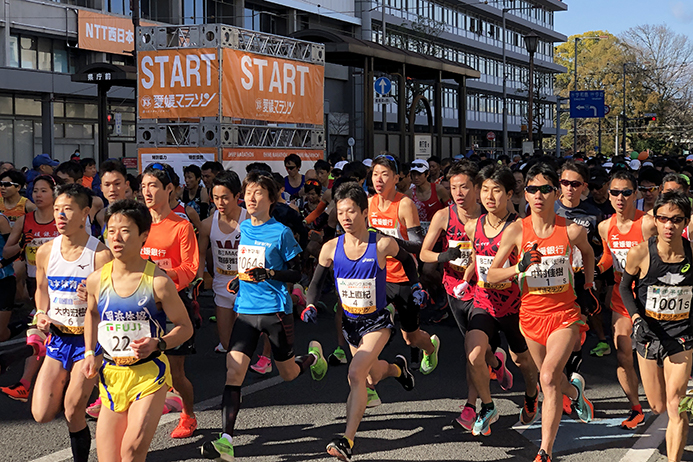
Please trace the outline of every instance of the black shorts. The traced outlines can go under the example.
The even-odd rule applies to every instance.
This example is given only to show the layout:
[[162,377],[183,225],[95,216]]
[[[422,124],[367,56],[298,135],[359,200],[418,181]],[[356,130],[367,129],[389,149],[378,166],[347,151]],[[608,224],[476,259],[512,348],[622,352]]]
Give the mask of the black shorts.
[[[196,354],[195,339],[195,329],[193,328],[192,336],[182,344],[175,348],[166,351],[167,356],[184,356]],[[185,307],[189,317],[192,323],[192,303],[190,299],[187,295],[186,290],[183,290],[178,293]]]
[[670,337],[658,338],[646,343],[635,342],[636,349],[640,357],[649,360],[656,360],[659,367],[663,367],[663,362],[666,357],[675,355],[675,354],[693,349],[693,331],[690,330],[675,338]]
[[[471,326],[470,324],[472,313],[474,309],[474,300],[460,300],[448,293],[448,300],[450,309],[461,333],[464,338]],[[494,352],[501,344],[501,340],[498,329],[495,333],[489,337],[489,342],[492,349]]]
[[5,312],[12,311],[14,307],[16,292],[16,279],[14,275],[8,276],[0,280],[0,294],[3,294],[0,297],[0,312]]
[[479,330],[485,333],[490,340],[498,336],[500,331],[504,333],[508,343],[509,348],[516,354],[524,353],[528,349],[526,341],[519,328],[519,313],[511,314],[498,318],[493,316],[486,311],[480,308],[474,308],[471,314],[468,331]]
[[37,288],[37,282],[35,277],[27,277],[26,284],[28,292],[29,297],[33,300],[34,299]]
[[596,276],[594,280],[602,281],[607,286],[611,286],[615,285],[615,281],[613,267],[610,267],[610,268]]
[[411,286],[407,283],[395,283],[387,282],[386,286],[387,302],[393,304],[399,315],[401,330],[408,333],[417,331],[420,327],[420,307],[413,301]]
[[382,309],[381,311],[369,316],[360,316],[354,319],[343,314],[342,321],[342,328],[343,334],[347,342],[356,349],[358,347],[363,337],[369,333],[384,329],[390,329],[390,337],[391,339],[395,331],[394,324],[391,314],[387,309]]
[[280,313],[271,313],[258,315],[244,314],[239,314],[234,323],[229,344],[229,351],[239,351],[251,358],[256,349],[261,333],[267,334],[275,361],[281,362],[294,358],[294,320],[292,314]]

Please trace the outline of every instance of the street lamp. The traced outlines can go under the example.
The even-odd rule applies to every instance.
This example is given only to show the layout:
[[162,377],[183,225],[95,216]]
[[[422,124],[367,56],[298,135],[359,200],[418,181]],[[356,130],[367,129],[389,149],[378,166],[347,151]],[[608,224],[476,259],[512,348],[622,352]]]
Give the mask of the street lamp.
[[[578,92],[578,75],[577,71],[578,67],[578,42],[581,40],[591,40],[589,39],[597,40],[609,38],[609,36],[605,35],[604,36],[600,36],[574,37],[574,73],[575,75],[574,90]],[[577,118],[573,118],[573,134],[574,138],[573,143],[573,155],[577,154]],[[556,148],[560,150],[560,146]]]
[[537,49],[539,38],[537,34],[532,31],[524,36],[525,45],[529,55],[529,84],[528,88],[529,92],[528,109],[528,139],[531,143],[533,140],[533,95],[534,63],[534,54]]

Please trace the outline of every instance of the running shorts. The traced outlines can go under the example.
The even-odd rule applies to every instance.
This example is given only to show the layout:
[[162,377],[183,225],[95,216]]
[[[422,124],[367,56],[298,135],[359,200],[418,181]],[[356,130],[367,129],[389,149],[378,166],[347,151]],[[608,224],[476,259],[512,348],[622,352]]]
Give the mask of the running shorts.
[[575,306],[571,309],[560,309],[553,313],[546,313],[538,314],[530,312],[521,308],[519,315],[521,332],[527,338],[545,346],[550,335],[557,330],[567,328],[575,324],[584,325],[578,306]]
[[236,294],[232,294],[228,292],[227,288],[228,278],[224,278],[220,275],[217,274],[213,281],[212,287],[214,294],[214,300],[217,307],[228,309],[233,309],[236,297]]
[[417,331],[420,327],[420,308],[415,303],[412,296],[412,291],[408,282],[402,283],[395,283],[387,282],[386,286],[387,302],[393,304],[399,315],[401,330],[408,333]]
[[[474,300],[461,300],[449,294],[447,294],[450,309],[461,333],[464,339],[469,328],[472,312],[474,308]],[[492,336],[489,336],[489,344],[494,352],[501,344],[501,340],[498,329]]]
[[166,355],[161,355],[148,361],[138,364],[127,366],[118,366],[106,360],[99,371],[100,384],[99,391],[102,405],[115,412],[126,412],[133,402],[156,392],[164,386],[168,390],[172,385],[172,380],[169,363]]
[[[84,335],[60,335],[52,331],[46,344],[46,356],[60,362],[63,368],[68,371],[72,370],[74,364],[84,358],[85,348]],[[97,343],[95,354],[97,356],[102,354],[102,347]]]
[[663,367],[663,362],[665,358],[681,352],[693,349],[693,332],[689,331],[676,338],[669,337],[661,338],[657,338],[647,343],[634,342],[636,349],[640,357],[649,360],[656,360],[659,367]]
[[519,313],[509,314],[499,318],[493,316],[485,310],[480,308],[474,308],[471,313],[468,327],[469,331],[475,330],[479,330],[485,333],[489,337],[489,342],[502,331],[505,335],[509,347],[514,353],[520,354],[528,350],[526,341],[520,330],[519,323]]
[[3,294],[0,298],[0,312],[5,312],[13,310],[15,301],[16,293],[16,280],[15,276],[8,276],[0,280],[0,293]]
[[344,337],[349,344],[355,348],[357,348],[366,334],[384,329],[390,329],[390,340],[395,333],[394,322],[390,313],[387,309],[382,309],[381,311],[368,316],[361,316],[354,318],[343,315],[342,320],[342,329]]
[[[191,337],[182,344],[172,349],[166,351],[166,355],[173,356],[186,356],[196,354],[195,341],[195,330],[193,327],[193,333]],[[193,318],[193,313],[192,302],[188,296],[185,289],[178,293],[184,305],[194,327],[195,325]],[[170,331],[169,327],[166,331]]]
[[273,356],[276,361],[281,362],[294,358],[294,321],[293,314],[275,313],[255,315],[245,314],[239,314],[234,323],[229,344],[229,351],[239,351],[251,358],[256,349],[261,333],[267,334],[270,343]]

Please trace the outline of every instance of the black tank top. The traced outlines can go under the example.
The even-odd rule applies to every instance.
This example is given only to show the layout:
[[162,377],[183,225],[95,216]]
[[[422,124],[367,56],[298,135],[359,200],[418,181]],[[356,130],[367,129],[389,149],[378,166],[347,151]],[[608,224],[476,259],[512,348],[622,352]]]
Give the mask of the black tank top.
[[657,235],[648,239],[648,245],[650,256],[650,266],[646,275],[636,282],[636,302],[640,312],[645,314],[644,318],[653,332],[661,339],[669,337],[674,339],[685,333],[693,333],[689,319],[693,289],[693,258],[690,242],[684,238],[683,243],[685,259],[677,263],[664,263],[657,252]]

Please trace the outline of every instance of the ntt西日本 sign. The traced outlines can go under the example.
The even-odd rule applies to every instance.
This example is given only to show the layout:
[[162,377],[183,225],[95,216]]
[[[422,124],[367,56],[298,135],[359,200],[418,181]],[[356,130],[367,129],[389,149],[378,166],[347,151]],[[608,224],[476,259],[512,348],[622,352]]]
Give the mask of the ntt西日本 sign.
[[[78,18],[78,46],[82,49],[125,55],[132,55],[134,48],[134,27],[131,19],[124,17],[104,14],[87,11],[79,9],[77,10]],[[154,24],[142,21],[141,25],[154,25]]]

